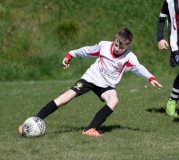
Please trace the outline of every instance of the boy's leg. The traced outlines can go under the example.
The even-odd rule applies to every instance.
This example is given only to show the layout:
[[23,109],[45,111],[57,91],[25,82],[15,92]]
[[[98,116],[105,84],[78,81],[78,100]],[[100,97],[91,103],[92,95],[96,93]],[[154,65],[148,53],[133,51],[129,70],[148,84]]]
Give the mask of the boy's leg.
[[115,90],[109,90],[105,92],[101,95],[101,98],[105,101],[106,101],[107,104],[97,112],[95,116],[89,125],[82,133],[83,135],[94,136],[102,136],[94,129],[97,129],[106,119],[113,111],[113,110],[116,106],[118,104],[118,100],[117,95]]
[[107,105],[106,105],[100,109],[95,115],[93,119],[89,125],[84,131],[86,131],[92,128],[93,128],[97,129],[105,120],[106,122],[106,118],[114,111]]
[[106,119],[113,111],[108,105],[106,105],[103,107],[98,111],[93,119],[89,125],[82,133],[83,135],[94,136],[102,136],[94,129],[97,129]]
[[[65,105],[69,102],[74,98],[78,96],[82,95],[90,91],[93,86],[91,83],[89,83],[83,79],[78,80],[68,91],[67,91],[63,94],[61,95],[53,101],[49,102],[47,105],[42,108],[36,116],[42,119],[46,118],[49,115],[55,111],[60,107]],[[18,129],[20,134],[22,134],[22,124]]]
[[37,117],[41,118],[42,119],[46,118],[46,117],[58,109],[58,107],[54,101],[53,99],[52,101],[50,101],[47,105],[42,108],[36,116]]
[[[46,118],[49,115],[54,112],[60,107],[66,104],[78,95],[76,92],[70,89],[70,90],[67,91],[63,94],[54,100],[50,101],[47,105],[42,108],[36,116],[37,117],[41,118],[42,119]],[[20,134],[22,134],[22,124],[18,129]]]
[[54,100],[50,102],[40,110],[38,114],[35,116],[40,118],[42,119],[46,118],[49,115],[55,111],[60,107],[66,104],[70,101],[77,96],[77,93],[70,89],[70,90],[67,91],[63,94],[59,96],[59,97]]
[[174,81],[172,90],[170,99],[167,103],[166,113],[170,116],[177,117],[177,112],[175,110],[177,103],[179,99],[179,74],[178,74],[175,79]]

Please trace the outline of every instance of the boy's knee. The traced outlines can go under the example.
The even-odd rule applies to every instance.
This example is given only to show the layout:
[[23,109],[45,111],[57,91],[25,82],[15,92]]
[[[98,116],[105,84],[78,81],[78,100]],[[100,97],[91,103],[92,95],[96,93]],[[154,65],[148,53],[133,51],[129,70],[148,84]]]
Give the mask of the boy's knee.
[[117,98],[114,100],[115,106],[119,103],[119,99]]
[[113,98],[113,100],[112,98],[108,104],[109,108],[110,107],[113,111],[119,102],[118,98]]

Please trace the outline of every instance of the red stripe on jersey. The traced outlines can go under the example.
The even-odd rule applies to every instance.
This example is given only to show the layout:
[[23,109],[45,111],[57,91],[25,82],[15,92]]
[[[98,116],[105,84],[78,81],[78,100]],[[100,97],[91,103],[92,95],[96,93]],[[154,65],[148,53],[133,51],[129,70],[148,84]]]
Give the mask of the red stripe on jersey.
[[99,56],[100,54],[100,48],[98,51],[90,54],[92,56]]
[[130,67],[135,66],[129,62],[128,62],[124,64],[128,67]]
[[112,57],[115,58],[115,54],[114,56],[113,51],[114,41],[111,45],[110,50]]
[[103,62],[104,64],[103,59],[104,57],[99,56],[101,57],[100,58],[98,62],[99,63],[101,63],[101,65],[104,69]]
[[[128,60],[123,66],[120,73],[119,73],[118,77],[119,77],[126,65],[126,67],[131,67],[135,65],[131,64]],[[117,79],[118,79],[118,78],[117,77]]]

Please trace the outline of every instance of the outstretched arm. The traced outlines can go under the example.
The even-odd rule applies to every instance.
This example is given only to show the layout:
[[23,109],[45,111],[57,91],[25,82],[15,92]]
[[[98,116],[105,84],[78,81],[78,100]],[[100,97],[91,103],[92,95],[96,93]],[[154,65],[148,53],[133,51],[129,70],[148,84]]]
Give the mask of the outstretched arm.
[[136,56],[133,56],[132,61],[129,63],[134,65],[131,65],[130,70],[131,71],[139,76],[148,80],[151,84],[152,85],[155,87],[156,86],[158,86],[159,89],[164,87],[159,83],[158,82],[154,76],[142,65],[140,64]]
[[88,46],[80,48],[79,49],[73,50],[68,53],[67,54],[63,60],[62,62],[64,70],[65,69],[66,69],[70,67],[70,63],[69,65],[71,59],[74,58],[78,57],[78,56],[86,58],[93,57],[98,57],[100,54],[100,49],[103,42],[101,42],[93,46]]

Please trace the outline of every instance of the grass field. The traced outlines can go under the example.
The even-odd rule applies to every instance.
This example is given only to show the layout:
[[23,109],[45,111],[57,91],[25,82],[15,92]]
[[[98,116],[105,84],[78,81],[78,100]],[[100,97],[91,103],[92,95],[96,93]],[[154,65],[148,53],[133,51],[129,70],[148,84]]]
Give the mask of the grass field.
[[40,138],[23,138],[18,133],[17,128],[26,118],[33,116],[48,102],[55,98],[73,85],[74,81],[59,81],[15,82],[1,82],[0,85],[1,90],[0,95],[1,99],[0,104],[0,159],[3,160],[74,160],[160,160],[179,160],[179,119],[165,116],[165,105],[170,95],[172,81],[174,77],[166,78],[161,77],[158,79],[165,87],[161,90],[154,88],[145,80],[138,77],[128,79],[124,77],[118,87],[117,90],[120,102],[116,109],[103,125],[99,127],[99,132],[106,135],[102,137],[92,137],[82,136],[81,132],[89,123],[95,114],[104,104],[91,92],[74,100],[45,119],[46,127],[46,134]]

